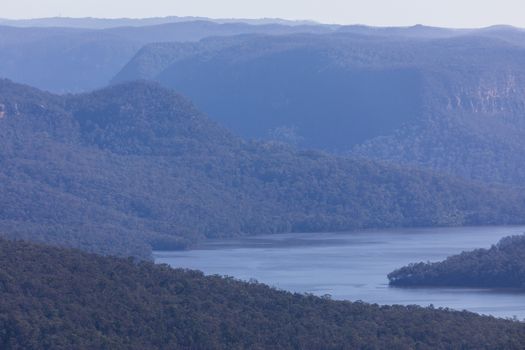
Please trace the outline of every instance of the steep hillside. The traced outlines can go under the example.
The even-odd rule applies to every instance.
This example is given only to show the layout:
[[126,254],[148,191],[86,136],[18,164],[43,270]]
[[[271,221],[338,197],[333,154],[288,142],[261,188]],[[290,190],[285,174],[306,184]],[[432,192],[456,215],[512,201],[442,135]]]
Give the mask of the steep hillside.
[[[152,44],[142,49],[113,81],[123,81],[138,78],[154,79],[189,96],[198,107],[242,136],[274,139],[304,146],[339,152],[350,152],[356,156],[427,168],[470,179],[521,185],[525,184],[525,170],[515,164],[524,164],[525,114],[525,46],[515,44],[523,34],[521,30],[509,28],[488,28],[464,33],[430,28],[382,29],[353,27],[340,29],[340,33],[323,35],[251,36],[204,40],[193,44]],[[450,33],[443,38],[439,33]]]
[[[382,135],[416,117],[418,113],[418,97],[421,89],[421,79],[417,71],[399,66],[392,69],[348,69],[342,67],[344,47],[364,46],[364,50],[353,52],[357,59],[367,59],[365,51],[386,43],[383,38],[338,35],[326,36],[295,35],[276,38],[264,36],[243,36],[232,38],[210,39],[191,45],[155,44],[143,48],[114,80],[119,81],[134,79],[136,75],[144,79],[155,79],[166,85],[177,89],[194,100],[199,107],[229,128],[246,137],[267,137],[287,131],[309,147],[345,150],[353,145],[376,135]],[[382,47],[382,55],[391,60],[389,44]],[[399,118],[391,118],[388,114],[392,111],[398,112]]]
[[173,269],[142,262],[86,254],[78,251],[53,248],[24,243],[0,240],[0,329],[0,346],[4,349],[38,349],[42,348],[63,349],[158,349],[175,348],[198,349],[306,349],[339,349],[343,348],[378,349],[521,349],[525,343],[525,327],[523,323],[481,316],[467,312],[456,312],[416,307],[381,306],[358,303],[332,301],[328,299],[277,291],[261,284],[239,282],[230,278],[206,277],[199,272]]
[[347,230],[368,227],[421,226],[522,223],[525,216],[525,194],[519,190],[484,186],[415,170],[375,164],[364,160],[354,160],[311,151],[298,151],[279,143],[243,141],[207,119],[182,97],[156,84],[140,82],[124,84],[87,94],[58,96],[6,81],[0,81],[0,106],[2,110],[0,121],[0,176],[5,186],[0,187],[0,231],[9,236],[76,247],[100,253],[149,257],[151,246],[160,249],[181,248],[199,239],[262,233]]
[[390,284],[396,286],[439,286],[489,288],[508,288],[525,289],[525,235],[505,237],[489,249],[479,249],[452,256],[441,262],[425,263],[416,263],[401,268],[389,274]]

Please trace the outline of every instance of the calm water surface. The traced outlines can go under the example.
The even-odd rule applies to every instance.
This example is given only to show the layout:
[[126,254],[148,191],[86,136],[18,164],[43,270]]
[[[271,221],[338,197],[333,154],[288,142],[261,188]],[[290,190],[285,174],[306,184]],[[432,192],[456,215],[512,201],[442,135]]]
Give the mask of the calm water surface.
[[442,260],[449,255],[476,248],[489,247],[502,237],[525,232],[525,227],[480,227],[385,230],[336,233],[288,234],[263,236],[223,241],[210,241],[189,251],[155,252],[156,263],[167,263],[174,267],[197,269],[207,274],[227,275],[246,280],[253,279],[281,289],[297,292],[306,292],[318,295],[330,294],[333,299],[358,300],[381,304],[414,304],[467,310],[502,317],[517,317],[525,320],[525,293],[520,292],[474,289],[432,288],[405,289],[389,287],[386,275],[393,270],[411,262]]

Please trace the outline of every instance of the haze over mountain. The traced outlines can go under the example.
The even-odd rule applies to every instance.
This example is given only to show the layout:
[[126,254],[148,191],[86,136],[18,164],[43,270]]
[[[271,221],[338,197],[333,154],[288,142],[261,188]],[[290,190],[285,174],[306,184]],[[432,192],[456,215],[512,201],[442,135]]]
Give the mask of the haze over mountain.
[[137,79],[154,79],[190,97],[198,107],[225,126],[246,137],[282,140],[308,148],[316,148],[339,152],[348,152],[356,156],[421,167],[470,179],[519,185],[525,184],[525,144],[525,51],[523,30],[507,27],[496,27],[477,30],[451,30],[418,26],[410,28],[383,28],[353,27],[341,28],[339,33],[322,35],[300,34],[279,37],[256,35],[206,39],[196,43],[165,43],[146,45],[115,78],[115,82]]
[[502,38],[517,44],[523,44],[523,31],[516,28],[500,26],[474,30],[437,28],[424,26],[402,27],[380,27],[328,25],[304,21],[290,21],[275,19],[247,20],[241,19],[212,19],[196,17],[167,17],[163,18],[129,19],[69,18],[49,18],[29,20],[0,20],[0,77],[7,78],[34,86],[45,90],[57,92],[81,92],[104,86],[116,75],[143,45],[160,42],[182,42],[195,41],[212,36],[227,36],[252,33],[279,35],[298,33],[311,33],[324,34],[336,32],[349,33],[356,33],[361,35],[415,38],[446,38],[462,35],[479,35]]
[[296,25],[320,25],[334,27],[338,27],[338,25],[330,25],[318,23],[313,21],[287,20],[276,18],[246,19],[240,18],[225,19],[204,17],[186,16],[168,16],[166,17],[136,18],[101,18],[87,17],[83,18],[63,17],[38,18],[28,19],[4,19],[0,18],[0,25],[4,25],[18,27],[62,27],[92,29],[106,29],[110,28],[136,26],[138,27],[172,23],[201,21],[206,21],[218,23],[244,23],[256,25],[269,24]]
[[525,217],[525,191],[496,187],[488,187],[419,171],[375,164],[365,160],[354,160],[312,151],[299,151],[282,144],[244,141],[207,119],[186,100],[157,84],[141,82],[129,83],[86,94],[58,96],[3,80],[0,84],[0,176],[4,185],[0,189],[0,232],[7,236],[76,247],[105,254],[132,255],[148,259],[152,247],[163,249],[181,248],[200,239],[262,233],[348,230],[353,228],[522,223]]
[[324,33],[332,31],[331,27],[316,25],[293,25],[272,23],[256,25],[238,22],[224,23],[200,20],[141,26],[131,25],[98,30],[82,28],[36,27],[13,27],[0,25],[0,78],[7,78],[43,89],[56,92],[82,92],[105,86],[144,44],[160,41],[196,41],[209,36],[224,36],[247,33],[264,33],[277,35],[304,32]]
[[506,25],[497,25],[481,28],[449,28],[435,27],[418,24],[418,25],[403,27],[377,27],[361,25],[348,25],[339,27],[338,32],[364,35],[388,37],[402,37],[412,39],[442,39],[465,36],[479,36],[499,39],[510,42],[514,44],[521,45],[525,44],[525,29]]

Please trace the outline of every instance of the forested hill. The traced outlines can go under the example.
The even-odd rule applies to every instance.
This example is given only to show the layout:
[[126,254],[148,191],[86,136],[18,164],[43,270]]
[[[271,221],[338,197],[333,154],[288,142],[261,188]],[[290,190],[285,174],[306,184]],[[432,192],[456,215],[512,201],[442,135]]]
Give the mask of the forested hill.
[[441,262],[427,263],[418,263],[403,267],[389,274],[390,284],[396,286],[440,286],[463,287],[502,288],[514,288],[525,289],[525,235],[502,238],[500,242],[489,249],[479,249],[452,256]]
[[525,327],[523,323],[481,316],[467,312],[456,312],[416,307],[383,306],[337,301],[279,291],[261,284],[239,282],[230,278],[206,277],[195,271],[175,270],[167,266],[88,254],[73,250],[60,249],[0,239],[0,348],[5,349],[161,349],[171,348],[192,349],[426,349],[521,349],[525,341]]
[[156,43],[145,46],[113,80],[118,82],[140,78],[154,79],[189,96],[199,108],[227,127],[243,136],[284,141],[304,147],[351,153],[356,156],[425,168],[469,179],[518,185],[525,185],[525,169],[519,164],[525,164],[525,67],[525,32],[517,29],[496,27],[475,31],[449,31],[424,27],[392,28],[347,27],[336,33],[319,35],[303,34],[281,36],[249,35],[224,38],[209,38],[196,43]]
[[521,190],[485,186],[414,170],[380,165],[367,161],[347,159],[312,151],[298,151],[279,143],[243,141],[205,117],[185,99],[157,84],[141,82],[128,83],[87,94],[58,96],[3,80],[0,84],[0,200],[0,231],[6,236],[75,247],[100,253],[149,258],[151,247],[162,249],[182,248],[199,239],[263,233],[325,231],[334,231],[374,227],[427,226],[523,223],[525,216],[525,194]]

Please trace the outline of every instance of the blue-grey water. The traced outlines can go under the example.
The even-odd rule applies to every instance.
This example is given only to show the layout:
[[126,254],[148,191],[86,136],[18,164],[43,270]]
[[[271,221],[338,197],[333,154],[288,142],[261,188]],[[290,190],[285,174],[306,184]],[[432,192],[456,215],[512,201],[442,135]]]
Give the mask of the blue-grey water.
[[410,262],[429,261],[438,261],[465,250],[489,247],[502,237],[525,232],[525,227],[510,226],[506,227],[483,227],[371,230],[343,233],[288,234],[261,236],[231,240],[211,241],[187,251],[155,252],[156,263],[166,263],[174,267],[197,269],[207,274],[229,275],[244,280],[254,279],[280,289],[297,292],[306,292],[318,295],[330,294],[333,299],[358,300],[381,304],[416,304],[424,306],[446,307],[502,317],[515,317],[525,320],[525,293],[514,291],[453,288],[422,288],[412,289],[388,287],[387,273]]

